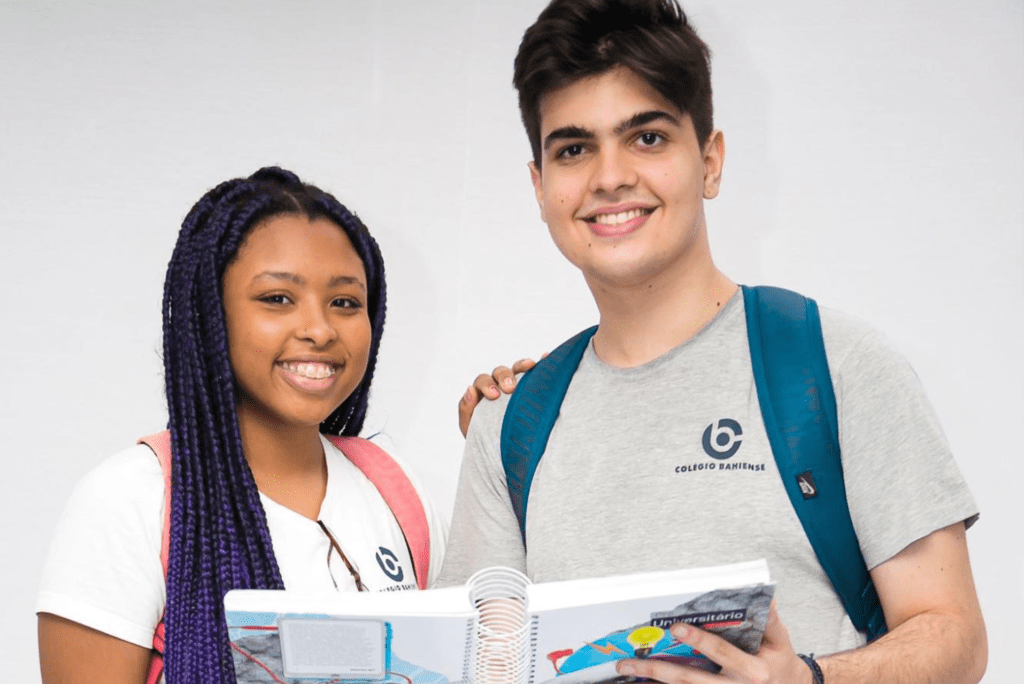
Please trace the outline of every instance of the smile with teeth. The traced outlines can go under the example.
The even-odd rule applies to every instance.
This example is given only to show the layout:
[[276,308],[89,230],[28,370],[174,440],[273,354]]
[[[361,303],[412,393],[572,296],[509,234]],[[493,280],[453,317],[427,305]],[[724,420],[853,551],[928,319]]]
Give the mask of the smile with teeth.
[[648,208],[637,208],[626,211],[613,214],[597,214],[587,219],[588,222],[611,226],[617,226],[644,215],[650,214],[653,210]]
[[333,364],[314,362],[281,362],[280,365],[289,372],[299,376],[311,379],[322,379],[332,377],[338,368]]

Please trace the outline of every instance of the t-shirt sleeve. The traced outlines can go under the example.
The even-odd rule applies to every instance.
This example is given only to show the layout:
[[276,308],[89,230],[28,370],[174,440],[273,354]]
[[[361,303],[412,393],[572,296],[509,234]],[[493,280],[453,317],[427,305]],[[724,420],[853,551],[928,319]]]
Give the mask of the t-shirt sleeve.
[[463,585],[473,573],[485,567],[501,565],[526,572],[526,556],[517,520],[509,498],[503,469],[501,465],[499,443],[501,424],[508,397],[504,396],[495,402],[484,401],[476,410],[469,428],[455,500],[451,527],[445,561],[439,582],[439,586]]
[[160,549],[163,515],[164,483],[158,460],[147,446],[138,445],[107,459],[80,481],[73,491],[58,522],[43,571],[36,607],[37,612],[51,613],[145,648],[151,647],[155,627],[161,618],[166,596]]
[[933,408],[910,364],[877,331],[867,331],[838,361],[838,370],[833,372],[839,414],[841,447],[849,507],[867,565],[873,568],[896,555],[910,544],[941,528],[962,521],[969,526],[977,519],[977,506],[957,466]]

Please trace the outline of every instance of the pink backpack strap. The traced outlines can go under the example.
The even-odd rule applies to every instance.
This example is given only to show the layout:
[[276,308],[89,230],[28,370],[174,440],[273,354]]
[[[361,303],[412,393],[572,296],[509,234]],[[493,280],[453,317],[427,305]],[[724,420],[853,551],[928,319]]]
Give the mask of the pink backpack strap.
[[430,549],[428,523],[424,506],[407,475],[394,459],[376,444],[358,437],[340,437],[325,435],[373,483],[395,516],[404,535],[412,558],[417,585],[421,589],[426,589],[429,573]]
[[[160,557],[166,583],[168,566],[171,500],[171,439],[170,432],[166,430],[162,432],[138,439],[138,443],[147,445],[156,455],[160,463],[164,481],[164,516],[162,529]],[[161,618],[155,630],[153,640],[153,654],[146,680],[146,684],[157,684],[163,671],[164,635],[165,635],[164,614]]]

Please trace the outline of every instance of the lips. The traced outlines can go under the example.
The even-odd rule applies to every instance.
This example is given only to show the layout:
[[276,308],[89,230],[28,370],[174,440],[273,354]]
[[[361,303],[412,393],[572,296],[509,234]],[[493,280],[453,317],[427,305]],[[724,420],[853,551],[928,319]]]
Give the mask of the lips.
[[650,214],[654,209],[640,208],[636,208],[616,213],[607,213],[597,214],[587,219],[588,222],[599,224],[612,227],[617,226],[644,215]]
[[276,365],[283,371],[282,376],[290,385],[302,391],[316,394],[326,392],[333,386],[337,372],[342,366],[331,362],[307,361],[281,361]]
[[654,211],[655,207],[628,205],[603,208],[583,218],[588,224],[593,232],[600,237],[618,237],[626,235],[640,228]]
[[337,368],[336,364],[319,362],[280,362],[281,367],[290,373],[309,379],[322,379],[332,377],[336,372]]

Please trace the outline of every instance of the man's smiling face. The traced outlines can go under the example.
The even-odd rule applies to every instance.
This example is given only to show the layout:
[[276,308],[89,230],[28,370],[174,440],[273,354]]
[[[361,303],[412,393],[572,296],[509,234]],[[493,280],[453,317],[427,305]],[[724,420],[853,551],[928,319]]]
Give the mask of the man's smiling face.
[[702,151],[688,115],[682,113],[635,73],[622,67],[575,82],[545,95],[540,102],[541,142],[541,169],[531,164],[531,174],[543,217],[557,246],[572,263],[582,270],[592,290],[640,286],[671,270],[711,263],[707,247],[703,200],[717,195],[723,152],[720,134],[716,132]]

